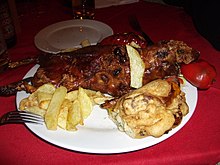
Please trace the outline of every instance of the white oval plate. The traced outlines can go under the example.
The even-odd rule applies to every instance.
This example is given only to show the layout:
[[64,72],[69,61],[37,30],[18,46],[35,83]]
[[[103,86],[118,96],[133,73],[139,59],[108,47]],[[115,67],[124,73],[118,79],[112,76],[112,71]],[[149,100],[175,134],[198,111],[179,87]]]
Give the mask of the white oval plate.
[[92,45],[96,44],[104,38],[113,34],[113,30],[107,25],[101,22],[93,20],[89,20],[85,19],[81,20],[77,20],[69,20],[60,22],[50,25],[43,29],[36,35],[34,40],[36,47],[42,51],[50,53],[58,53],[64,50],[73,48],[80,47],[80,43],[84,40],[89,40]]
[[[158,138],[151,137],[147,137],[142,139],[133,139],[124,133],[119,131],[113,122],[109,118],[106,110],[99,107],[95,106],[91,114],[85,121],[84,126],[79,126],[77,131],[73,132],[69,132],[61,129],[54,131],[47,130],[46,126],[42,125],[26,124],[29,129],[35,134],[45,140],[53,144],[70,150],[89,153],[107,154],[116,153],[121,153],[139,150],[145,148],[152,146],[161,142],[172,136],[176,133],[187,123],[194,113],[197,102],[197,89],[187,82],[181,89],[186,93],[186,100],[189,106],[189,112],[183,119],[180,125],[172,130],[168,133]],[[17,105],[17,108],[19,108],[19,102],[24,98],[28,97],[28,94],[23,91],[17,93],[16,101]],[[25,76],[24,78],[28,77],[33,76],[39,66],[40,65],[35,65]]]

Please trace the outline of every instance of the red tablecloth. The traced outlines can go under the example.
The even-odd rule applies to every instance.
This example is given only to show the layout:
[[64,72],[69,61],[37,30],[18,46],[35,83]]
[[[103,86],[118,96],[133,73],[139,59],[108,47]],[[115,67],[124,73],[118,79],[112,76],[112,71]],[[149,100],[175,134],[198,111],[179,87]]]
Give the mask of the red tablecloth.
[[[220,161],[220,112],[219,108],[220,94],[220,80],[218,76],[216,83],[208,90],[202,91],[198,91],[198,103],[194,114],[187,124],[178,132],[173,136],[166,140],[156,145],[142,150],[129,153],[106,155],[100,155],[81,153],[68,150],[49,144],[30,132],[24,125],[6,125],[0,127],[0,163],[3,164],[127,164],[215,164]],[[166,39],[182,40],[201,52],[201,57],[213,64],[216,68],[218,73],[220,73],[220,52],[216,51],[205,39],[198,34],[193,25],[191,18],[180,8],[145,2],[139,2],[134,4],[97,9],[95,19],[103,22],[111,26],[114,32],[127,32],[132,30],[128,22],[128,16],[132,14],[136,14],[143,28],[152,38],[155,41]],[[44,6],[38,4],[37,10],[33,11],[24,6],[18,6],[18,11],[23,13],[19,15],[22,32],[18,36],[18,41],[15,47],[9,50],[10,59],[15,60],[27,57],[39,55],[39,51],[34,47],[34,37],[39,30],[53,23],[65,20],[71,19],[71,10],[59,1],[42,1]],[[0,74],[0,85],[4,85],[21,79],[33,65],[28,65]],[[15,96],[9,97],[0,97],[1,106],[0,115],[15,109]]]

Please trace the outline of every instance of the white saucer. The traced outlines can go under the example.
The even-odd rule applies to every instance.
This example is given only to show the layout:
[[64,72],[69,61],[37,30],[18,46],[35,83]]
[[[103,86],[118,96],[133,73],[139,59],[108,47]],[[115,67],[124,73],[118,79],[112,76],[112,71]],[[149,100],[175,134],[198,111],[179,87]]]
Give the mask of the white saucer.
[[69,20],[56,23],[48,26],[40,31],[35,37],[35,43],[36,47],[42,51],[50,53],[58,53],[66,49],[77,48],[75,47],[80,47],[80,43],[84,40],[88,39],[91,44],[94,45],[100,41],[104,38],[113,34],[113,32],[112,28],[107,25],[103,23],[98,21],[92,20],[82,19],[84,20]]

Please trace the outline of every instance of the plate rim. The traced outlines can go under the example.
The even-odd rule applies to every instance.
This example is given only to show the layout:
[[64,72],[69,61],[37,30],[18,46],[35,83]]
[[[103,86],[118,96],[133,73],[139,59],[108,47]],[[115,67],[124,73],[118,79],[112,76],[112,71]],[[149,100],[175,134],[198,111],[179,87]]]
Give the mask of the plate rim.
[[[193,94],[189,96],[189,92],[188,95],[186,92],[186,99],[193,99],[188,97],[194,97],[193,104],[189,105],[189,112],[183,119],[179,126],[173,129],[167,134],[165,134],[158,138],[151,137],[147,137],[142,139],[133,139],[124,133],[117,130],[115,130],[123,136],[122,138],[128,139],[127,138],[135,143],[138,141],[141,142],[139,145],[129,147],[129,146],[124,148],[122,147],[114,148],[114,150],[105,149],[101,148],[88,148],[84,147],[70,146],[67,144],[55,140],[47,137],[47,133],[46,135],[38,134],[40,133],[36,131],[38,130],[40,126],[42,128],[47,126],[44,125],[43,127],[38,125],[29,124],[27,123],[25,124],[29,130],[39,138],[44,140],[49,143],[58,147],[59,147],[73,151],[92,154],[118,154],[136,151],[139,150],[151,147],[164,141],[168,139],[177,133],[188,123],[195,111],[198,100],[198,93],[197,88],[193,86],[188,82],[186,80],[185,87],[182,87],[189,91],[193,91]],[[26,74],[24,77],[24,79],[32,75],[30,74],[34,74],[39,66],[39,64],[37,64],[31,68]],[[19,110],[19,104],[20,100],[19,96],[22,92],[18,92],[16,96],[16,105]],[[150,145],[143,145],[142,141],[143,142],[145,143],[147,142],[147,138],[153,141]],[[60,129],[61,133],[68,134],[72,132],[65,131]],[[50,132],[51,134],[56,135],[57,132],[51,132],[50,130],[46,130],[46,133]],[[112,122],[114,126],[116,125]]]

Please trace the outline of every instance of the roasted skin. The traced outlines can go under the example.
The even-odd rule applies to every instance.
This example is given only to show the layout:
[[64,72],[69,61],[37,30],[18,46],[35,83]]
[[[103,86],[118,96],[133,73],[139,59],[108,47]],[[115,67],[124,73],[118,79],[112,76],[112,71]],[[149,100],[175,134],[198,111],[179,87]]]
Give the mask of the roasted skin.
[[107,37],[102,40],[99,44],[102,45],[124,45],[129,44],[135,47],[140,48],[146,48],[148,45],[147,41],[141,36],[138,35],[133,32],[129,32],[127,33],[117,33],[113,35]]
[[[130,88],[130,70],[129,57],[125,45],[95,45],[82,48],[72,52],[59,54],[47,54],[41,55],[38,59],[40,66],[32,80],[32,85],[22,81],[0,87],[0,96],[10,96],[21,90],[25,90],[28,92],[32,92],[45,83],[51,83],[57,86],[64,85],[69,91],[77,89],[80,86],[84,88],[95,90],[118,97],[123,95],[134,89]],[[138,50],[145,65],[145,70],[143,78],[143,85],[153,80],[160,78],[165,78],[171,76],[178,76],[180,72],[179,65],[183,63],[187,64],[198,59],[200,53],[181,41],[177,41],[171,40],[169,41],[161,41],[145,48],[139,48]]]
[[[130,86],[130,77],[129,58],[126,49],[124,45],[96,45],[79,49],[70,53],[54,55],[44,55],[40,60],[40,67],[37,71],[32,81],[34,87],[38,87],[46,83],[51,83],[57,86],[64,85],[69,91],[77,89],[80,86],[84,88],[95,90],[115,96],[122,96],[132,90]],[[179,64],[183,63],[187,64],[195,60],[199,57],[199,52],[186,45],[186,44],[180,41],[175,41],[172,40],[168,41],[162,41],[152,46],[138,50],[142,59],[145,64],[145,71],[143,79],[143,85],[153,80],[160,78],[164,78],[168,76],[178,76],[179,72]]]
[[119,130],[124,132],[128,135],[133,138],[143,138],[148,136],[159,137],[161,136],[180,124],[184,116],[187,115],[189,109],[185,99],[185,95],[180,89],[179,85],[175,82],[170,82],[162,79],[158,79],[148,83],[144,86],[138,89],[124,95],[122,97],[107,101],[101,106],[108,110],[109,115],[112,120],[117,126]]

